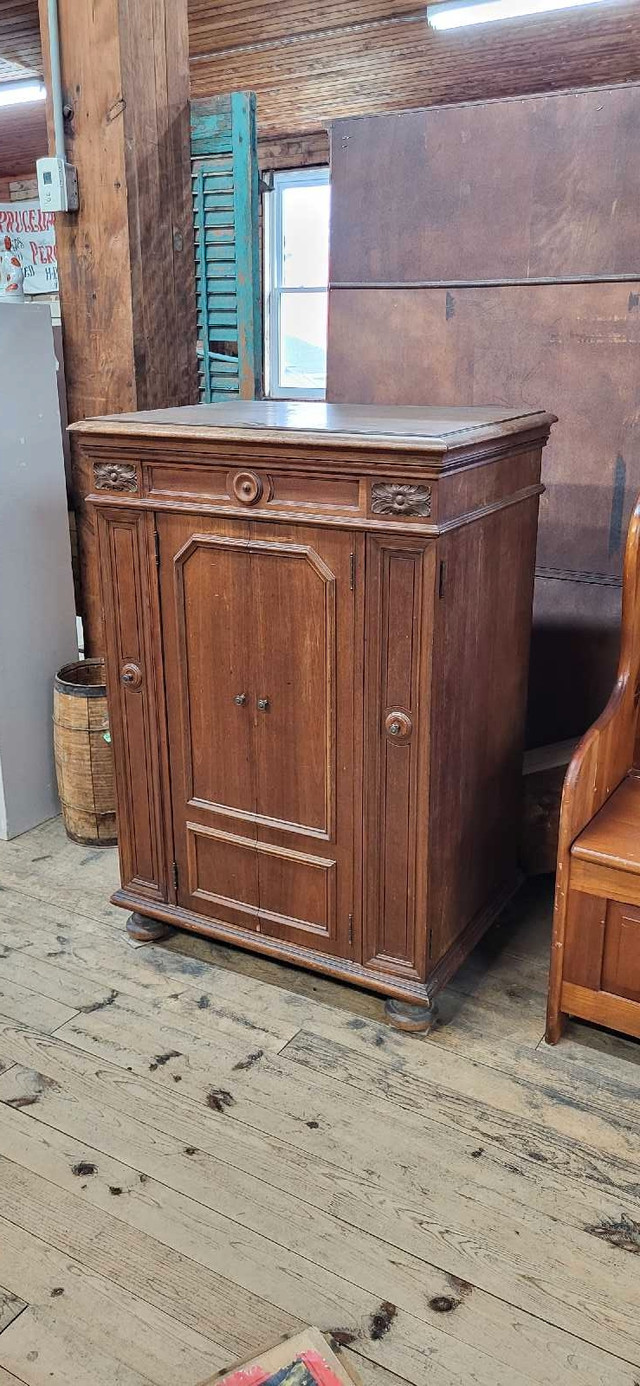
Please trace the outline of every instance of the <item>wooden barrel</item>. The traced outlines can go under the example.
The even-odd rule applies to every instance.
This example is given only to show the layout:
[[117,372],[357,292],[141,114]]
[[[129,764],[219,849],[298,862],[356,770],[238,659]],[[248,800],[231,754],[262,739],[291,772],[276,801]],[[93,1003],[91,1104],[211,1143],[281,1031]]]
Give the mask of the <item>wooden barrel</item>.
[[100,659],[89,659],[67,665],[60,669],[54,680],[54,745],[58,790],[67,835],[74,841],[88,845],[112,845],[116,844],[115,793],[113,759],[106,696],[104,661]]

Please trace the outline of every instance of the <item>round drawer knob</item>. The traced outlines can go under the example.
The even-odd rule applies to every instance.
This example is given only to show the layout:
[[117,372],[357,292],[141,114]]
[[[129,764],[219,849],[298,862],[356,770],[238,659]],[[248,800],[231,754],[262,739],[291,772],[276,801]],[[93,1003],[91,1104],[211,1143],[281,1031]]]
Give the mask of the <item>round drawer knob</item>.
[[398,711],[393,711],[388,714],[385,719],[384,726],[387,736],[399,741],[406,740],[410,737],[413,729],[411,719],[406,713]]
[[139,666],[132,662],[124,664],[121,669],[120,678],[122,684],[128,688],[135,689],[141,688],[142,680],[142,672]]
[[254,505],[261,499],[263,491],[263,484],[259,475],[251,470],[237,472],[234,476],[232,482],[233,492],[237,500],[246,505]]

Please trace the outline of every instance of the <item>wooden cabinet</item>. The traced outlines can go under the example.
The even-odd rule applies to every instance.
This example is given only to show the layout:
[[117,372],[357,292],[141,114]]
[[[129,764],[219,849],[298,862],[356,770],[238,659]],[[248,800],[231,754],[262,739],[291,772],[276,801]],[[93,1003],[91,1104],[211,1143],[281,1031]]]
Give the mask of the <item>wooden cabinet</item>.
[[122,887],[113,898],[134,911],[129,930],[138,936],[157,936],[166,923],[193,929],[359,983],[389,996],[396,1023],[428,1025],[434,997],[510,895],[517,881],[515,850],[541,455],[552,417],[499,410],[409,410],[259,402],[205,406],[97,420],[74,426],[95,481],[91,499],[99,537],[113,739],[116,758]]

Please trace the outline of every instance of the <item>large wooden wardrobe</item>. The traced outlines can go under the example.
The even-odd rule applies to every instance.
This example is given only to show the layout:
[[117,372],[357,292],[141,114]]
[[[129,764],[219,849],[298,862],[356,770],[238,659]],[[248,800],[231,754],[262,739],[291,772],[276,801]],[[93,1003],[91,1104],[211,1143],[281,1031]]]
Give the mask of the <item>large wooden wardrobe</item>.
[[384,993],[392,1020],[408,1029],[429,1026],[434,998],[511,894],[517,882],[516,843],[541,457],[553,416],[491,408],[442,409],[334,406],[317,403],[255,402],[208,405],[88,421],[74,427],[94,480],[91,501],[99,538],[110,713],[116,764],[121,881],[114,900],[134,911],[128,927],[136,938],[158,937],[167,924],[198,931]]

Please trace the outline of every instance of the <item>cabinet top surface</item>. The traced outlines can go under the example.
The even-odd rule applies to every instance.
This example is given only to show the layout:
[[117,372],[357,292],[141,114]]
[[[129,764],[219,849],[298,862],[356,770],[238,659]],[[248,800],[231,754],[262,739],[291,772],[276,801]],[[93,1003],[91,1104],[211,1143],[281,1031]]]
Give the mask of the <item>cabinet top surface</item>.
[[509,409],[504,406],[474,407],[385,406],[381,405],[339,405],[316,401],[286,401],[264,400],[214,403],[93,418],[73,425],[72,430],[83,434],[120,435],[153,434],[157,436],[244,439],[278,442],[297,441],[329,446],[339,443],[355,446],[386,446],[447,451],[483,439],[534,431],[547,432],[555,416],[540,411]]

